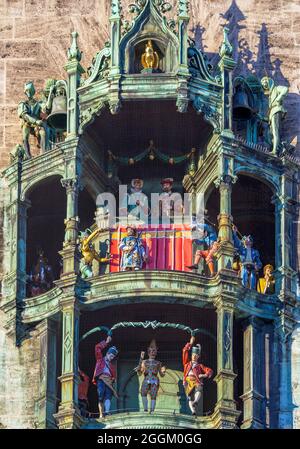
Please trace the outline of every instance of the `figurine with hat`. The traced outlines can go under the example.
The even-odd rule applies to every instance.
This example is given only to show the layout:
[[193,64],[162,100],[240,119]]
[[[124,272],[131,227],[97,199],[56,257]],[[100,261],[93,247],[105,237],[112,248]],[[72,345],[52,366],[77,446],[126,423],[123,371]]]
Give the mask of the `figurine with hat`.
[[112,396],[118,397],[117,393],[114,387],[114,383],[116,380],[116,369],[114,363],[114,361],[118,354],[118,350],[115,346],[111,346],[107,351],[105,356],[103,356],[103,350],[111,343],[112,339],[111,335],[108,335],[107,339],[102,341],[95,346],[95,353],[96,363],[92,383],[97,385],[99,417],[102,418],[110,413],[111,402]]
[[171,196],[173,192],[172,190],[174,181],[173,178],[163,178],[160,183],[161,184],[162,192],[160,195],[160,216],[165,216],[170,217],[174,215],[174,202],[170,200],[170,196]]
[[135,178],[131,180],[130,192],[125,196],[121,202],[120,209],[121,213],[124,214],[124,212],[139,218],[146,223],[149,214],[148,201],[148,197],[143,191],[144,181],[140,178]]
[[156,360],[158,349],[154,338],[150,343],[148,350],[148,359],[144,360],[145,352],[141,352],[139,364],[136,370],[139,375],[144,375],[144,379],[142,383],[141,390],[141,394],[144,410],[146,412],[148,412],[148,395],[150,395],[151,401],[150,413],[154,412],[156,404],[156,400],[160,382],[158,375],[163,377],[166,372],[166,367],[161,365],[163,364],[160,361]]
[[237,235],[238,231],[236,226],[234,225],[232,226],[233,234],[233,239],[235,248],[238,252],[240,257],[240,261],[242,266],[241,270],[242,284],[244,287],[256,290],[257,279],[257,275],[258,271],[262,268],[262,263],[260,259],[259,251],[253,248],[253,239],[251,235],[242,236],[241,240]]
[[144,263],[147,259],[145,248],[141,239],[134,225],[128,225],[126,229],[127,235],[123,237],[119,245],[119,248],[122,252],[120,267],[121,271],[136,271],[142,269]]
[[[183,383],[187,397],[190,409],[193,415],[196,416],[197,412],[197,406],[202,396],[203,392],[203,379],[212,377],[213,372],[211,368],[207,367],[200,362],[201,348],[200,344],[194,345],[196,337],[192,336],[189,342],[184,346],[182,355],[183,359],[184,374],[183,377]],[[191,359],[189,356],[189,351],[191,351]]]

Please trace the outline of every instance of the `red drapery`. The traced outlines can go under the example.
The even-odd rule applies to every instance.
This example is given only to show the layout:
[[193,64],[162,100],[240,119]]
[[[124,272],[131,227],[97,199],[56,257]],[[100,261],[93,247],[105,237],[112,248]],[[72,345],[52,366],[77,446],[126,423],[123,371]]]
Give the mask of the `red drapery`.
[[[143,227],[138,225],[137,232],[139,233],[145,247],[148,258],[147,263],[144,263],[143,269],[154,270],[164,270],[191,271],[185,267],[192,263],[192,242],[190,226],[179,224],[171,224],[167,226],[163,225],[151,226],[151,225]],[[126,236],[126,227],[119,226],[117,229],[111,231],[111,243],[110,250],[112,257],[110,264],[110,272],[120,272],[120,255],[119,244],[122,238]]]

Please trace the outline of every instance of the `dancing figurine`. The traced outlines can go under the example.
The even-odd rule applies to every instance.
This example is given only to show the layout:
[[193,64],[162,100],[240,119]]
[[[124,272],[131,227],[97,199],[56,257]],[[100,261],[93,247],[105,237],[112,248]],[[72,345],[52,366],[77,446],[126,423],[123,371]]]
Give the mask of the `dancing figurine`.
[[121,271],[137,271],[142,269],[143,264],[147,259],[146,253],[141,238],[137,234],[135,227],[129,225],[126,229],[127,231],[127,236],[122,239],[120,243],[119,247],[122,252],[121,261],[120,263]]
[[259,293],[266,294],[270,294],[270,295],[275,293],[275,280],[272,274],[274,270],[273,266],[271,264],[267,264],[263,269],[264,277],[259,279],[257,286],[257,290]]
[[[198,344],[195,346],[193,346],[196,337],[192,336],[189,342],[184,346],[183,351],[183,366],[184,368],[183,383],[191,412],[195,417],[197,413],[197,406],[203,394],[203,378],[211,378],[213,373],[212,369],[200,363],[201,346]],[[189,352],[192,349],[191,361],[189,358]]]
[[112,340],[112,336],[108,336],[106,340],[102,341],[95,346],[95,352],[96,364],[92,382],[97,385],[99,416],[100,420],[110,413],[111,401],[113,394],[117,399],[118,396],[114,386],[116,379],[116,370],[113,362],[118,354],[118,350],[115,346],[111,346],[107,351],[105,356],[103,356],[103,350],[109,345]]
[[139,364],[136,370],[139,375],[144,375],[144,379],[142,383],[141,390],[141,394],[144,410],[146,412],[148,412],[148,395],[150,395],[151,401],[150,413],[154,412],[156,404],[156,400],[160,382],[159,379],[158,374],[163,377],[166,372],[166,367],[162,366],[161,362],[156,360],[157,352],[158,348],[157,348],[155,340],[152,340],[148,348],[148,359],[144,361],[145,352],[141,352]]
[[92,232],[90,229],[84,230],[86,231],[80,233],[79,237],[80,245],[80,250],[83,256],[80,262],[80,269],[81,276],[84,280],[93,276],[92,263],[94,259],[100,263],[107,263],[110,261],[110,257],[101,258],[92,243],[93,238],[95,238],[101,230],[99,228]]
[[210,272],[210,276],[214,276],[215,272],[214,267],[214,256],[218,249],[218,239],[217,234],[214,228],[210,225],[205,223],[201,223],[193,222],[192,225],[192,229],[196,229],[199,233],[199,238],[195,240],[198,245],[205,244],[207,248],[204,250],[197,250],[194,259],[194,264],[186,267],[192,269],[197,269],[199,263],[202,258],[205,260]]
[[253,239],[251,235],[245,236],[240,240],[237,235],[237,229],[235,225],[232,226],[233,233],[233,237],[234,245],[238,252],[240,257],[242,285],[247,288],[256,290],[257,276],[258,271],[262,268],[262,264],[258,250],[253,248]]

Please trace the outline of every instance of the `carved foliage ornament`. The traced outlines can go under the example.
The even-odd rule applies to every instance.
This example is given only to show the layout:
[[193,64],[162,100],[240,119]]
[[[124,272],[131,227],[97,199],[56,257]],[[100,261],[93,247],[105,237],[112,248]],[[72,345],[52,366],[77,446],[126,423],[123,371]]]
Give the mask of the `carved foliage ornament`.
[[95,120],[95,118],[101,114],[102,110],[105,106],[105,104],[103,100],[99,100],[91,106],[86,109],[82,110],[81,109],[80,119],[79,134],[82,134],[87,125],[91,123]]
[[[136,15],[136,17],[131,25],[128,21],[123,21],[123,34],[125,34],[133,27],[135,22],[137,18],[142,12],[147,4],[151,3],[163,14],[171,10],[172,6],[170,3],[163,0],[135,0],[135,3],[129,4],[129,12]],[[167,20],[167,19],[164,15],[162,18],[166,26],[170,28],[174,33],[175,31],[176,23],[174,19]]]
[[111,54],[110,42],[106,42],[104,48],[96,54],[92,61],[92,64],[90,68],[88,68],[88,74],[89,76],[83,84],[85,86],[90,84],[95,81],[106,78],[109,74],[109,65]]
[[155,5],[162,13],[166,13],[172,9],[172,5],[170,3],[163,0],[135,0],[135,3],[130,4],[129,6],[129,10],[131,13],[140,14],[143,9],[147,3],[149,1]]
[[206,55],[196,48],[195,43],[191,38],[190,40],[190,45],[188,49],[189,70],[193,78],[194,77],[198,77],[205,80],[215,82],[221,85],[221,79],[220,74],[214,77],[211,72],[213,67],[208,61]]
[[212,107],[203,102],[203,100],[199,97],[201,96],[196,96],[194,100],[193,105],[196,110],[198,113],[202,113],[204,115],[204,119],[213,126],[216,133],[220,133],[220,123],[221,117],[218,111],[217,111]]

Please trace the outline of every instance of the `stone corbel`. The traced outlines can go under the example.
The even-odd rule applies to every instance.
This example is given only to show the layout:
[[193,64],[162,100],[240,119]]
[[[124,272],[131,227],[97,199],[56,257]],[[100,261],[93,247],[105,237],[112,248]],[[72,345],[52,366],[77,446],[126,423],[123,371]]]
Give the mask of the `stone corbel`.
[[102,100],[100,100],[94,104],[86,109],[82,109],[80,113],[80,117],[79,121],[80,121],[79,129],[78,131],[80,135],[82,135],[85,128],[95,120],[102,112],[105,106],[105,102]]
[[220,133],[221,131],[221,116],[218,111],[213,108],[205,103],[204,102],[200,97],[201,96],[196,96],[193,102],[193,105],[198,114],[203,114],[205,120],[213,126],[215,134],[216,133]]
[[109,108],[112,115],[114,115],[118,114],[121,108],[121,101],[119,99],[116,101],[111,101],[109,104]]

